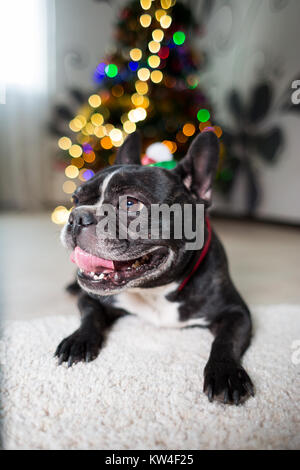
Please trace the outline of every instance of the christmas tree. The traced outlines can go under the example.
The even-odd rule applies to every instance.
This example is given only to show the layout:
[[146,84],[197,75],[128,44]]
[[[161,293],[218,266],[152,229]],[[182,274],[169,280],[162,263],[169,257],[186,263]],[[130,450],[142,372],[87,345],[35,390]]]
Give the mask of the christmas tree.
[[[76,185],[91,178],[98,170],[109,164],[113,164],[117,148],[121,146],[127,135],[139,128],[143,137],[143,151],[154,142],[162,142],[176,160],[181,158],[185,153],[192,137],[205,127],[211,126],[210,122],[211,110],[199,85],[199,74],[205,62],[205,56],[194,52],[192,46],[192,38],[199,30],[199,26],[194,22],[192,10],[177,1],[171,0],[136,0],[131,2],[121,11],[115,30],[115,44],[112,53],[98,64],[94,73],[95,91],[81,105],[76,116],[70,116],[66,109],[57,109],[64,118],[72,117],[69,123],[69,133],[59,138],[60,157],[65,163],[65,172],[67,179],[63,184],[64,193],[71,194],[76,189]],[[60,205],[52,215],[52,220],[57,223],[63,223],[68,215],[68,210]],[[76,97],[80,102],[86,99],[77,92]],[[220,137],[222,130],[215,125],[215,132]],[[60,131],[53,125],[55,132]]]

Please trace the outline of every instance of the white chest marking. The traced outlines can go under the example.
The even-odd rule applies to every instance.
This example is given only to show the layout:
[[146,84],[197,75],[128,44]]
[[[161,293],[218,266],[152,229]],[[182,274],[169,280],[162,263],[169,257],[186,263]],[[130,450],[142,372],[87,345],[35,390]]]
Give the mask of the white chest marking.
[[165,297],[178,288],[178,284],[173,283],[168,285],[154,288],[144,289],[137,288],[122,292],[116,297],[116,302],[114,305],[119,308],[125,309],[128,313],[136,315],[148,322],[160,327],[169,327],[182,328],[188,326],[197,325],[206,326],[208,322],[203,318],[193,319],[185,321],[180,321],[179,312],[180,302],[171,302]]

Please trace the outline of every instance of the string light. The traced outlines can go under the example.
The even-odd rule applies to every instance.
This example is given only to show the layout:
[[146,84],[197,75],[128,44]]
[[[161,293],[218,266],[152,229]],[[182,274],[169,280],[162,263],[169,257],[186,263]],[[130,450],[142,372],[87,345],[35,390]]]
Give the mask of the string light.
[[129,54],[130,54],[131,59],[134,61],[139,61],[142,57],[142,51],[140,49],[136,48],[135,48],[131,50]]
[[101,98],[98,94],[94,94],[89,97],[88,101],[91,107],[96,108],[100,106],[101,104]]
[[154,41],[159,42],[161,42],[163,40],[164,36],[164,32],[160,29],[155,29],[152,33],[152,37]]
[[82,155],[82,150],[81,146],[77,144],[73,144],[70,148],[69,150],[69,154],[74,158],[78,158],[79,157]]
[[140,21],[141,25],[145,28],[150,26],[152,19],[152,17],[148,14],[143,14],[142,16],[141,14]]
[[155,55],[150,55],[148,59],[148,63],[151,68],[157,68],[160,64],[160,60],[159,56]]
[[71,139],[67,137],[61,137],[58,141],[58,146],[63,150],[69,150],[72,144]]
[[155,41],[150,41],[148,45],[148,47],[151,53],[157,53],[160,49],[161,46],[159,42]]
[[162,78],[163,80],[163,75],[161,71],[159,70],[155,70],[151,72],[151,80],[153,83],[157,83],[161,82]]
[[149,69],[145,68],[140,68],[142,69],[139,69],[137,73],[138,77],[141,81],[146,81],[148,80],[150,76],[150,72]]

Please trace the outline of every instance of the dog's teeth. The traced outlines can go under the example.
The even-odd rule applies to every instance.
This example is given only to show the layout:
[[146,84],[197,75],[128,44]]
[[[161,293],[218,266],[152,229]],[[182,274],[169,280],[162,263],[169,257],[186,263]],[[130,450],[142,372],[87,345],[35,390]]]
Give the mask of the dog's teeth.
[[94,280],[98,280],[100,278],[96,275],[94,275],[93,278]]
[[94,272],[91,272],[89,273],[92,277],[96,274]]
[[99,279],[103,279],[104,278],[104,274],[102,272],[99,276]]

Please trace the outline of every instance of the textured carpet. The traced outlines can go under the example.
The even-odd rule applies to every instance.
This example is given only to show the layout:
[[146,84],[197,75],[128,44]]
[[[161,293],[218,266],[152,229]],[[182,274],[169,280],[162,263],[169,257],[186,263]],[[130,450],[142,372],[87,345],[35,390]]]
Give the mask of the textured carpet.
[[182,330],[159,330],[133,317],[124,318],[115,325],[102,352],[94,362],[87,364],[78,364],[69,369],[65,366],[58,367],[53,353],[59,341],[74,330],[79,322],[79,316],[50,316],[26,322],[13,322],[6,329],[1,342],[2,394],[2,411],[4,445],[6,449],[268,449],[300,449],[300,353],[300,307],[282,305],[254,308],[253,312],[255,335],[251,346],[244,359],[244,364],[256,387],[256,395],[240,407],[210,404],[201,391],[203,383],[202,373],[209,353],[212,338],[208,331],[197,329]]

